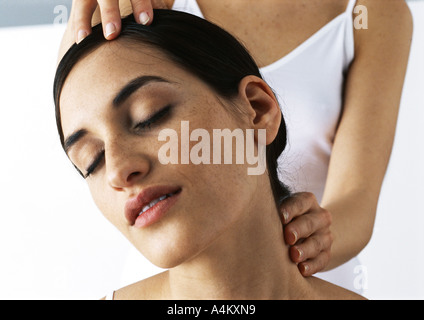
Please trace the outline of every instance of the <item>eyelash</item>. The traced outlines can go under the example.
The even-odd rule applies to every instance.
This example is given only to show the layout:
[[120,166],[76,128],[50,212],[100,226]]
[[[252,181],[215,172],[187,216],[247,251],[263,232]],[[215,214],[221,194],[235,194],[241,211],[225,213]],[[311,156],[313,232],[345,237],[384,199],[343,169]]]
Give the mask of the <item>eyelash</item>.
[[86,174],[84,178],[87,179],[96,169],[100,163],[103,159],[105,154],[105,150],[103,149],[96,157],[94,160],[86,170]]
[[151,125],[157,122],[167,115],[171,108],[171,105],[168,105],[157,112],[146,120],[139,122],[135,127],[135,129],[142,130],[149,130],[151,127]]
[[[166,116],[169,112],[171,108],[171,105],[168,105],[150,117],[146,120],[140,122],[133,128],[140,130],[149,130],[151,129],[151,125],[154,124]],[[103,149],[96,157],[86,170],[86,173],[84,177],[86,179],[92,175],[95,171],[103,159],[105,154],[105,150]]]

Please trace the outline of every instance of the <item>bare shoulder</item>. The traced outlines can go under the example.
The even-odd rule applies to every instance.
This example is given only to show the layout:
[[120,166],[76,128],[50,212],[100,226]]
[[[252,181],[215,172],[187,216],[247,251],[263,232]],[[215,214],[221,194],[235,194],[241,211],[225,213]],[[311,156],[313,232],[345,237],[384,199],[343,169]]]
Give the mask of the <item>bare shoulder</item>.
[[410,11],[409,7],[405,0],[356,0],[356,7],[361,5],[366,7],[370,13],[375,15],[374,13],[378,14],[383,20],[386,18],[393,22],[393,18],[396,17],[396,22],[403,22],[412,21],[412,15]]
[[368,21],[368,26],[365,30],[361,28],[355,28],[355,40],[359,46],[356,46],[360,53],[362,47],[368,47],[373,45],[384,45],[384,43],[404,43],[404,46],[409,48],[409,44],[412,38],[413,24],[412,15],[408,5],[405,0],[358,0],[356,3],[356,9],[353,14],[355,19],[358,13],[362,13],[361,8],[366,9],[366,18]]
[[[352,67],[349,72],[351,84],[346,91],[353,90],[356,102],[358,96],[366,97],[368,106],[373,101],[384,109],[389,100],[392,106],[392,117],[397,111],[409,57],[412,40],[413,26],[412,14],[405,0],[357,0],[355,9],[353,13],[354,23],[362,17],[367,20],[366,28],[354,26],[355,48],[355,56]],[[375,79],[379,80],[379,94],[375,94]],[[359,80],[362,84],[355,80]]]
[[310,281],[316,289],[316,299],[319,300],[367,300],[366,298],[349,290],[343,288],[331,283],[315,277],[311,277]]
[[166,271],[153,276],[142,280],[127,286],[115,291],[114,300],[158,300],[163,299],[163,295],[162,295],[165,282],[166,282],[168,272]]

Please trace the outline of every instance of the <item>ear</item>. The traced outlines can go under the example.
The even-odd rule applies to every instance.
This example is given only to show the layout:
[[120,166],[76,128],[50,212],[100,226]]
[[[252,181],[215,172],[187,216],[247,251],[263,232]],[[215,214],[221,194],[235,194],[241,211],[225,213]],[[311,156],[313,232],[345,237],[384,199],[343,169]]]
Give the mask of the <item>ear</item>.
[[272,143],[276,137],[280,126],[282,116],[278,101],[270,88],[265,81],[258,77],[251,75],[242,79],[239,85],[239,96],[247,105],[247,113],[252,130],[255,129],[255,139],[257,139],[257,129],[266,129],[266,144],[268,145]]

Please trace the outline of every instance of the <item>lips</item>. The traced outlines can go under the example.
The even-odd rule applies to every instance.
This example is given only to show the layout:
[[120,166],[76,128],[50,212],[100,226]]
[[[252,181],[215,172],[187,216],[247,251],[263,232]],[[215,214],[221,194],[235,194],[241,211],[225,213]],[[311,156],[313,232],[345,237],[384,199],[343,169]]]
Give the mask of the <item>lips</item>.
[[145,227],[155,222],[161,218],[171,206],[175,203],[176,199],[181,191],[181,188],[177,186],[158,186],[154,187],[151,187],[144,189],[136,196],[128,200],[125,205],[125,218],[131,226],[141,227]]

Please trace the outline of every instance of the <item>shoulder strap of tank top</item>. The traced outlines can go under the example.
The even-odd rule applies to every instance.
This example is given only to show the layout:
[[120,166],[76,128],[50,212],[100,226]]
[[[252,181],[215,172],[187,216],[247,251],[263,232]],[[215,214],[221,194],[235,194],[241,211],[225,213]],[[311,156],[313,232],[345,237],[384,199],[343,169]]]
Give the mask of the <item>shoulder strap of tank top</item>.
[[185,12],[195,15],[201,18],[204,18],[203,14],[196,0],[175,0],[173,5],[173,9],[175,10],[179,10]]
[[346,9],[346,12],[352,13],[353,11],[353,9],[356,4],[357,0],[349,0],[349,2]]

